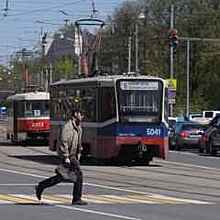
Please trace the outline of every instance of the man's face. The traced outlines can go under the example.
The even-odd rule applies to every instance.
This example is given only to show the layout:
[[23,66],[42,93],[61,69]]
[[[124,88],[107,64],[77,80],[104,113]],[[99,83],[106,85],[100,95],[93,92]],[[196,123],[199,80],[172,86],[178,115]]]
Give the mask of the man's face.
[[81,122],[83,118],[83,114],[82,116],[81,112],[75,112],[74,117],[75,115],[76,120],[79,122]]

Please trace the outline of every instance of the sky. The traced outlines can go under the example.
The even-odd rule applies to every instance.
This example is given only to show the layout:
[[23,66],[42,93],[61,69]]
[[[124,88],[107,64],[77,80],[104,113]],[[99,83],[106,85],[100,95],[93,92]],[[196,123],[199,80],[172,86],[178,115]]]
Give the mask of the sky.
[[[7,64],[10,60],[10,56],[17,51],[21,50],[23,48],[30,50],[34,49],[40,41],[43,32],[55,32],[65,24],[65,19],[69,19],[72,23],[78,19],[83,18],[88,18],[92,12],[92,0],[24,0],[1,0],[0,5],[0,64],[8,65]],[[95,7],[98,11],[97,18],[104,19],[109,15],[110,15],[114,12],[115,8],[119,7],[124,0],[94,0]],[[7,1],[8,1],[8,7],[5,6]],[[8,8],[7,11],[3,9]]]

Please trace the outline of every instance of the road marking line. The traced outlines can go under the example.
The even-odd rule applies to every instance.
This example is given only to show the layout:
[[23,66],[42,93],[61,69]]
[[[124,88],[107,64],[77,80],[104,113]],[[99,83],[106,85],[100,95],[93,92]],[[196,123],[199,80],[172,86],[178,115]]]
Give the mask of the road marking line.
[[124,199],[121,197],[115,198],[117,197],[112,197],[109,195],[95,195],[92,197],[108,202],[110,204],[128,204],[128,202]]
[[15,170],[3,169],[0,168],[0,171],[12,173],[17,174],[28,176],[36,177],[43,178],[48,178],[48,176],[44,176],[30,173],[18,171]]
[[[141,195],[150,196],[157,196],[159,197],[164,195],[156,194],[155,194],[144,192],[134,190],[130,190],[121,188],[114,187],[103,185],[96,184],[90,183],[85,183],[82,185],[86,185],[94,187],[106,189],[118,191],[124,192],[137,194]],[[47,178],[46,176],[36,175],[37,174],[26,173],[18,171],[11,170],[5,169],[0,169],[0,171],[8,172],[10,173],[21,174],[21,175],[37,177],[43,178]],[[200,202],[200,204],[213,204],[215,203],[211,203],[203,201],[195,200],[196,201]]]
[[66,204],[66,203],[68,204],[69,202],[69,205],[71,200],[61,197],[57,195],[52,195],[44,194],[46,195],[42,195],[42,199],[41,201],[43,202],[55,204],[57,203],[58,204],[62,203]]
[[[121,215],[114,214],[112,213],[97,211],[95,210],[85,209],[74,207],[64,205],[54,204],[55,207],[67,209],[76,211],[80,211],[81,212],[94,214],[104,216],[116,218],[120,219],[133,220],[143,220],[139,218],[138,218]],[[20,195],[16,194],[15,195],[11,196],[13,195],[8,196],[10,195],[5,196],[1,195],[0,194],[0,199],[5,199],[8,201],[3,201],[3,204],[14,204],[14,202],[19,203],[20,203],[19,201],[23,201],[21,203],[23,204],[25,203],[30,203],[30,201],[34,202],[35,203],[39,203],[40,205],[39,201],[36,201],[36,199],[32,200],[33,196],[24,195]],[[43,202],[48,201],[47,204],[51,204],[51,200],[43,200],[45,201]],[[23,199],[20,198],[24,197],[23,198]],[[26,202],[25,201],[26,199]]]
[[98,215],[106,216],[116,218],[122,219],[133,220],[141,220],[143,219],[132,217],[130,217],[122,215],[113,214],[111,213],[98,211],[87,209],[78,208],[70,206],[60,205],[56,205],[54,206],[59,207],[61,208],[73,210],[82,212],[95,214]]
[[102,197],[103,196],[97,195],[92,195],[88,194],[90,195],[83,195],[83,199],[89,202],[93,203],[106,204],[110,204],[115,203],[110,200]]
[[14,202],[3,200],[0,199],[0,205],[3,204],[14,204]]
[[[104,216],[121,219],[132,220],[141,220],[143,219],[127,216],[123,215],[119,215],[111,213],[98,211],[95,210],[85,209],[69,206],[57,204],[54,204],[54,203],[59,201],[49,200],[45,200],[44,198],[43,202],[45,203],[52,204],[56,207],[61,208],[77,211],[99,215]],[[39,203],[40,205],[40,202],[35,199],[33,201],[33,196],[24,195],[20,195],[16,194],[14,195],[8,195],[6,196],[0,195],[0,199],[4,199],[18,203],[22,203],[22,204],[26,203],[30,203],[30,201],[35,203]],[[23,202],[20,202],[21,201]]]
[[21,204],[25,203],[23,204],[32,203],[37,203],[36,200],[26,198],[20,197],[16,195],[6,194],[1,194],[0,196],[0,200],[4,200],[16,203],[23,203]]
[[[153,203],[154,204],[170,204],[170,201],[168,200],[162,199],[164,200],[160,199],[155,199],[151,197],[153,196],[149,196],[145,195],[147,196],[141,195],[128,195],[129,198],[136,199],[142,201],[144,203],[146,203],[146,201],[149,201]],[[178,203],[174,203],[172,204],[176,204]]]
[[[137,195],[108,195],[110,194],[104,195],[95,195],[90,194],[83,196],[83,199],[91,203],[106,204],[141,204],[139,203],[148,204],[198,204],[207,205],[214,204],[214,203],[188,199],[184,199],[159,195],[148,196],[136,194]],[[15,203],[39,203],[35,195],[12,194],[0,194],[0,200],[3,201],[11,201]],[[72,198],[72,196],[68,194],[44,194],[43,193],[41,202],[45,203],[58,204],[63,204],[69,203],[70,205]]]
[[196,204],[213,204],[215,203],[203,201],[198,200],[194,200],[182,198],[171,197],[162,195],[152,195],[152,198],[165,200],[169,200],[168,201],[176,203],[177,202],[185,203]]
[[[36,183],[31,184],[25,183],[24,184],[18,183],[12,183],[14,184],[8,183],[10,184],[0,184],[0,187],[8,186],[6,187],[11,186],[36,186]],[[72,183],[60,183],[59,186],[72,186]]]
[[146,204],[156,204],[155,202],[147,200],[141,200],[133,198],[130,198],[128,194],[126,197],[124,196],[106,195],[104,195],[105,197],[112,198],[116,200],[121,200],[125,202],[127,204],[143,203]]
[[166,164],[170,165],[168,164],[175,165],[182,165],[189,168],[199,168],[203,169],[216,171],[220,171],[220,168],[209,167],[207,166],[202,166],[191,164],[183,163],[179,162],[167,161],[163,161],[157,160],[159,161],[154,161],[157,162]]

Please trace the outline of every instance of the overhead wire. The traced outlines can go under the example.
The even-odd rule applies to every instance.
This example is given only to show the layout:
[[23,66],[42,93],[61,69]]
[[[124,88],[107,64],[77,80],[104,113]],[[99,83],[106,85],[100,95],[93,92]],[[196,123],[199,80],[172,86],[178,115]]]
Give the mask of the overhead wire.
[[29,11],[19,13],[15,14],[9,14],[6,16],[10,17],[15,16],[19,16],[31,14],[45,11],[52,11],[54,9],[61,8],[63,6],[68,6],[77,4],[82,2],[83,1],[89,1],[87,0],[77,0],[77,1],[70,3],[68,3],[60,5],[52,6],[47,8],[37,9]]
[[[52,6],[48,7],[45,7],[37,9],[29,10],[24,7],[22,9],[21,6],[25,3],[30,3],[30,1],[21,1],[23,0],[19,1],[19,7],[24,11],[17,12],[15,13],[16,9],[15,11],[12,7],[9,14],[5,17],[0,18],[0,20],[8,21],[13,22],[7,19],[9,18],[16,17],[17,17],[15,21],[17,23],[17,28],[18,28],[22,25],[22,31],[24,28],[24,23],[26,23],[35,22],[36,18],[27,19],[25,20],[21,23],[22,19],[26,15],[35,14],[37,17],[38,13],[41,13],[46,12],[53,13],[59,10],[59,9],[63,9],[65,11],[67,7],[68,13],[72,16],[64,16],[73,19],[77,19],[83,17],[89,17],[90,15],[90,11],[85,9],[81,9],[76,12],[70,7],[68,9],[68,6],[75,5],[83,2],[92,1],[90,0],[77,0],[66,3],[54,5],[54,1],[44,1],[38,0],[37,4],[41,4],[41,3],[45,5],[46,3],[51,2]],[[96,5],[97,5],[99,9],[100,5],[104,10],[103,9],[99,10],[99,12],[98,16],[105,16],[108,14],[112,13],[112,10],[107,6],[111,5],[113,7],[118,4],[119,0],[115,1],[110,0],[112,1],[99,1],[99,3],[98,4],[96,0]],[[58,15],[55,20],[52,20],[55,22],[48,22],[48,24],[43,24],[43,21],[40,25],[57,25],[59,24],[52,24],[57,22],[59,19],[57,20]],[[32,27],[34,26],[27,27],[26,25],[25,30],[34,29],[36,30],[37,26]],[[31,45],[28,46],[26,45],[22,47],[31,47]],[[49,30],[48,31],[53,28],[45,28]],[[13,47],[8,47],[8,50]],[[44,19],[48,18],[44,16],[44,18],[42,19]],[[51,16],[47,16],[50,18],[51,20]],[[63,25],[62,24],[60,24],[61,27]],[[46,16],[49,14],[47,13],[46,15]],[[12,34],[10,38],[11,38],[13,34]],[[88,6],[88,4],[85,5]],[[5,21],[4,24],[6,23]],[[18,24],[20,23],[21,25]]]

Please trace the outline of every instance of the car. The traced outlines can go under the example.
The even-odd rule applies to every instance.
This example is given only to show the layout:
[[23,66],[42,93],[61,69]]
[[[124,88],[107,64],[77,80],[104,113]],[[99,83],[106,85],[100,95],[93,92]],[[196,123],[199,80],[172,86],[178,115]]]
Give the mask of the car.
[[217,115],[209,124],[207,129],[206,129],[204,133],[200,139],[200,152],[202,153],[204,152],[209,154],[216,155],[217,151],[220,150],[220,115]]
[[195,122],[185,121],[183,122],[177,122],[175,128],[174,133],[172,137],[170,137],[171,149],[178,150],[188,147],[194,147],[199,148],[200,146],[200,139],[202,135],[204,132],[204,125]]

